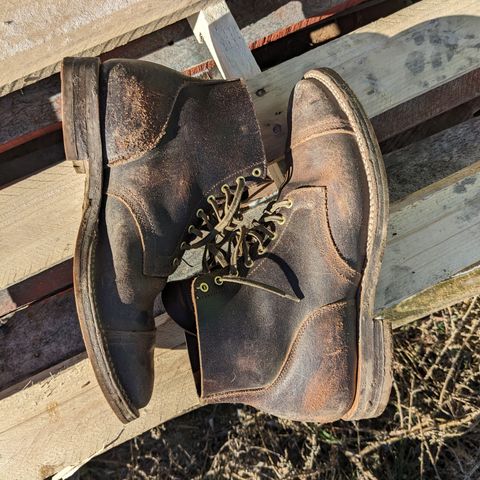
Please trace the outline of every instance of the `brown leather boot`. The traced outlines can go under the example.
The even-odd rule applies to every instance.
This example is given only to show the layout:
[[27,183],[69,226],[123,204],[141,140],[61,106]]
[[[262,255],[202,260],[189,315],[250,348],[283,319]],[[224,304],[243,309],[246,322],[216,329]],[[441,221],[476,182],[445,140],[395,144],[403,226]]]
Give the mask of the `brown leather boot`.
[[153,385],[153,352],[155,341],[155,327],[152,313],[154,300],[178,265],[185,250],[202,246],[225,228],[237,214],[249,182],[264,178],[266,169],[263,147],[251,100],[242,82],[206,81],[196,80],[159,65],[135,60],[110,60],[101,65],[97,58],[70,58],[64,60],[62,72],[63,124],[66,158],[74,160],[78,169],[87,172],[83,219],[79,230],[74,259],[74,285],[78,314],[88,354],[103,392],[118,417],[125,422],[136,419],[139,409],[149,402]]
[[386,235],[388,198],[384,168],[380,151],[368,118],[352,92],[333,71],[323,69],[308,72],[295,88],[290,102],[290,146],[287,156],[293,168],[290,181],[249,230],[239,228],[230,240],[230,265],[228,269],[216,268],[213,259],[208,273],[191,281],[168,285],[163,294],[165,307],[174,318],[187,326],[187,341],[200,397],[205,403],[242,402],[279,416],[302,421],[328,422],[340,419],[357,419],[379,415],[387,403],[391,386],[390,326],[372,318],[374,297]]

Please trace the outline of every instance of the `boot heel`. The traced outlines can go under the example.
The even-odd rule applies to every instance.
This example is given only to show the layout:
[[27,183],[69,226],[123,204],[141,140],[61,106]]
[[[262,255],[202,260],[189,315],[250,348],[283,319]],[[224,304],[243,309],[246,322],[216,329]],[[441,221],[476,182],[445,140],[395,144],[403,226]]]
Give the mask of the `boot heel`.
[[65,151],[67,160],[71,160],[77,173],[87,174],[88,163],[94,155],[98,155],[98,151],[92,152],[92,148],[98,149],[98,138],[92,138],[92,134],[96,134],[99,121],[99,103],[98,96],[100,59],[93,56],[93,58],[65,58],[62,63],[61,73],[62,95],[62,123]]

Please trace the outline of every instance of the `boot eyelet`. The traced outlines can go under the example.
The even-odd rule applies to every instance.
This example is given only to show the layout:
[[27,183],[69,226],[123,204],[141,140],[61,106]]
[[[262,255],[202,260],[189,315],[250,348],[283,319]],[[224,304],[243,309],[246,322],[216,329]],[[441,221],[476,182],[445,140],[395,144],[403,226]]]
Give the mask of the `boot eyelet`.
[[174,258],[172,262],[172,266],[174,267],[178,267],[180,263],[180,260],[178,258]]
[[261,247],[260,246],[257,250],[257,253],[260,255],[262,255],[266,253],[266,249],[265,249]]
[[197,210],[196,215],[199,218],[203,218],[200,216],[204,214],[203,208],[202,210],[201,208]]
[[186,250],[187,244],[185,241],[182,241],[180,245],[180,249],[182,250]]
[[247,262],[244,262],[244,264],[246,268],[250,268],[253,267],[254,263],[251,259]]
[[195,228],[194,225],[190,225],[188,228],[188,230],[187,230],[189,234],[193,234],[193,229]]
[[216,276],[214,279],[214,283],[219,286],[223,285],[223,280],[220,276]]
[[273,236],[269,239],[272,241],[276,240],[278,237],[278,235],[276,231],[274,234],[273,232]]
[[289,199],[287,199],[288,203],[288,204],[284,207],[289,209],[292,208],[293,204],[293,200]]
[[225,185],[222,185],[221,190],[224,193],[226,193],[230,192],[230,189],[228,185],[227,184],[223,184]]
[[255,177],[260,177],[262,174],[262,170],[259,168],[255,168],[254,170],[253,168],[252,175]]
[[282,218],[277,221],[279,225],[284,225],[286,220],[287,219],[283,216],[280,217]]
[[209,287],[207,283],[203,282],[202,282],[198,288],[201,292],[206,293],[209,291]]
[[216,199],[214,195],[209,195],[207,198],[207,202],[209,202],[210,203],[215,201]]
[[245,182],[245,177],[241,176],[240,176],[236,178],[236,181],[237,185],[240,184],[241,181]]

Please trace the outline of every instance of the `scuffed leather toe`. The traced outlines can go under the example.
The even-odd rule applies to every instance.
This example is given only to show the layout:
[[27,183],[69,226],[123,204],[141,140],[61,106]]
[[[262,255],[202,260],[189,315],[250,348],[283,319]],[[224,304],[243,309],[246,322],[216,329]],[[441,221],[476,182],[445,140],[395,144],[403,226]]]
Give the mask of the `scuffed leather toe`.
[[113,365],[121,365],[121,368],[114,369],[114,373],[117,377],[117,383],[124,391],[126,395],[135,408],[139,409],[147,405],[152,394],[154,381],[154,363],[155,329],[154,331],[137,332],[111,331],[106,334],[108,350]]
[[292,178],[286,190],[313,185],[326,187],[327,193],[329,224],[333,238],[341,255],[357,270],[361,270],[364,263],[363,246],[366,241],[366,229],[369,213],[369,187],[365,168],[366,154],[362,144],[362,135],[356,129],[353,123],[355,119],[339,93],[323,82],[327,80],[314,77],[316,71],[311,71],[297,84],[292,95],[290,116],[289,120],[291,133],[290,154],[294,166]]

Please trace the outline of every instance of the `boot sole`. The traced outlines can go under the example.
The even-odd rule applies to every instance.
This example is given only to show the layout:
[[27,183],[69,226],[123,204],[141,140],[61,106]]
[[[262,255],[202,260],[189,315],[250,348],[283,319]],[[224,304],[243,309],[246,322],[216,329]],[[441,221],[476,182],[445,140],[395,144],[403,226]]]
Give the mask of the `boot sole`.
[[96,314],[95,300],[92,294],[93,286],[91,280],[90,260],[96,243],[98,228],[98,221],[102,196],[103,172],[103,153],[100,129],[99,94],[99,82],[100,60],[96,58],[65,58],[61,69],[63,126],[64,142],[66,157],[72,160],[77,173],[86,173],[83,214],[76,242],[73,266],[74,291],[78,316],[83,338],[90,361],[99,384],[109,404],[120,420],[126,423],[138,418],[139,412],[132,404],[121,385],[109,358],[108,349],[103,337],[101,325]]
[[304,78],[314,79],[327,86],[340,102],[354,129],[358,133],[357,137],[366,139],[365,149],[368,153],[364,159],[364,166],[367,174],[370,192],[370,211],[366,258],[358,295],[358,356],[355,400],[350,409],[342,418],[346,420],[354,420],[375,417],[383,412],[388,402],[392,384],[391,362],[392,354],[391,326],[389,321],[373,319],[374,301],[386,239],[388,220],[388,201],[389,197],[384,163],[376,137],[368,117],[362,106],[350,88],[336,72],[327,68],[307,72]]

